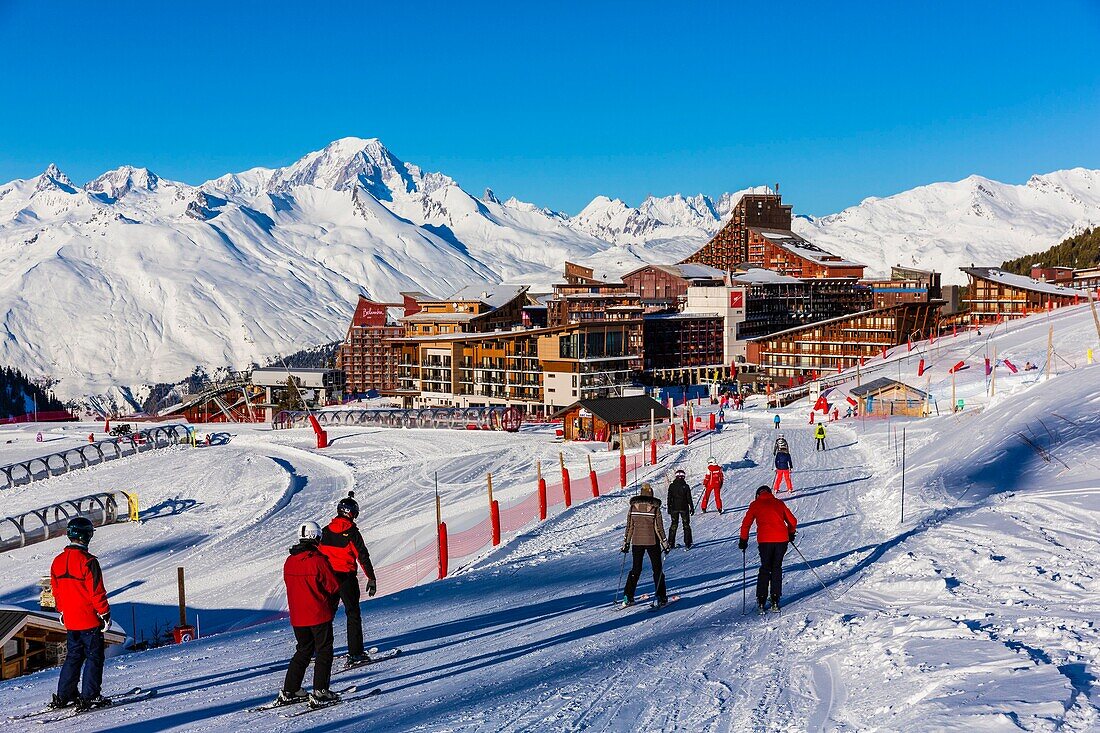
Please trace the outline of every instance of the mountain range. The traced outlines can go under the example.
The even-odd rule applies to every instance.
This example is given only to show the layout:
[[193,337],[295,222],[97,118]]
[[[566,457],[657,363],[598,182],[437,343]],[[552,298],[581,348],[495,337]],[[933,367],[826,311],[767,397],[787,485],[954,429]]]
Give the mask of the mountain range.
[[[57,394],[72,397],[182,378],[196,367],[241,367],[308,346],[342,338],[359,292],[380,300],[395,300],[403,290],[420,290],[440,297],[479,281],[525,282],[544,287],[557,280],[565,259],[593,266],[599,276],[614,278],[646,262],[676,262],[691,253],[719,229],[744,190],[712,198],[705,195],[650,197],[636,207],[600,195],[575,216],[511,198],[502,202],[491,190],[476,198],[446,174],[429,172],[397,158],[377,139],[343,138],[283,168],[255,168],[194,185],[167,180],[146,169],[123,166],[80,186],[52,164],[39,176],[0,184],[0,304],[3,316],[0,363],[58,380]],[[1065,236],[1100,222],[1100,170],[1073,169],[1034,177],[1024,185],[1005,184],[974,176],[958,182],[927,185],[887,198],[872,198],[830,217],[797,217],[794,228],[826,249],[869,264],[869,272],[886,272],[892,263],[934,267],[957,281],[959,265],[992,263],[1047,248]]]

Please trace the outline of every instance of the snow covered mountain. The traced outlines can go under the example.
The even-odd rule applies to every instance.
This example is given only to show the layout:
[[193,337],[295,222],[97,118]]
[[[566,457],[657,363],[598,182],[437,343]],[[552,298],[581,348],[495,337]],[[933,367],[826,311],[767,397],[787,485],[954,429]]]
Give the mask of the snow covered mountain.
[[[512,198],[502,202],[491,190],[477,199],[446,174],[429,172],[397,158],[376,139],[343,138],[283,168],[255,168],[194,186],[161,178],[147,169],[122,166],[80,187],[53,164],[37,177],[0,184],[0,300],[3,334],[0,363],[60,379],[56,392],[65,397],[182,378],[196,366],[241,368],[279,354],[341,338],[358,292],[388,300],[411,288],[440,296],[480,280],[521,282],[544,286],[556,280],[566,259],[586,264],[610,278],[647,262],[675,262],[691,253],[720,227],[741,194],[649,197],[637,207],[599,196],[575,217]],[[1100,171],[1075,170],[1034,177],[1025,187],[977,179],[927,186],[886,199],[872,199],[832,217],[798,221],[795,227],[824,246],[883,271],[899,261],[939,267],[995,262],[1052,245],[1068,231],[1100,220]]]
[[957,268],[974,264],[998,264],[1004,260],[1038,252],[1089,227],[1100,225],[1100,170],[1078,168],[1033,176],[1025,185],[1006,184],[975,175],[961,181],[926,185],[886,198],[870,198],[842,212],[817,219],[798,217],[794,230],[828,250],[868,264],[871,271],[883,273],[896,264],[941,270],[946,282],[965,282]]

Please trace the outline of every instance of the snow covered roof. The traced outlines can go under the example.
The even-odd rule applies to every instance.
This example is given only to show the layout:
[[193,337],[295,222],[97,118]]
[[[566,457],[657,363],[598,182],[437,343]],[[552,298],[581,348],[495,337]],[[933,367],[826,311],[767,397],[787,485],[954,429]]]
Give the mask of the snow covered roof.
[[846,260],[823,249],[790,230],[769,229],[750,227],[750,231],[758,234],[774,244],[783,248],[796,255],[816,264],[838,267],[863,267],[862,263]]
[[478,301],[484,303],[494,310],[507,304],[527,291],[530,286],[526,285],[505,285],[501,284],[493,285],[473,285],[465,287],[445,299],[451,301]]
[[885,377],[880,377],[860,386],[849,389],[849,393],[856,396],[875,395],[896,388],[902,388],[907,391],[912,393],[922,399],[928,395],[921,390],[899,381]]
[[1005,285],[1014,288],[1043,294],[1070,297],[1087,297],[1087,293],[1079,289],[1040,281],[1026,276],[1004,271],[999,268],[981,267],[964,267],[960,270],[973,277]]
[[782,274],[776,271],[764,268],[750,268],[743,273],[738,273],[731,276],[731,280],[735,283],[752,284],[787,283],[800,283],[803,281],[794,277]]
[[679,264],[650,264],[636,269],[623,276],[624,278],[651,267],[664,271],[687,280],[719,280],[724,279],[726,273],[722,270],[707,265],[692,263],[683,263]]

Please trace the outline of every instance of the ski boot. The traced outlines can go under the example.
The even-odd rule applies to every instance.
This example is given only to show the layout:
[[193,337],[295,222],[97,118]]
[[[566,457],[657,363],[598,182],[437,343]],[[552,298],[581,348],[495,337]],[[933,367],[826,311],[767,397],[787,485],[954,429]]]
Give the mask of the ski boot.
[[349,654],[345,659],[345,667],[350,668],[360,666],[371,662],[370,657],[366,654],[361,654],[353,655]]
[[765,602],[761,600],[758,600],[757,607],[758,614],[763,615],[767,612],[767,608]]
[[50,702],[46,706],[47,709],[53,710],[62,709],[74,705],[77,701],[77,699],[71,699],[67,700],[60,697],[58,694],[54,693]]
[[289,692],[285,690],[280,690],[274,703],[279,706],[295,704],[309,700],[309,694],[300,689],[295,692]]
[[659,599],[651,606],[655,609],[659,609],[667,606],[669,602],[666,597],[666,599]]
[[341,698],[338,694],[327,689],[323,690],[315,690],[310,693],[308,705],[312,708],[320,708],[339,703]]
[[623,608],[627,608],[635,605],[635,601],[631,597],[624,596],[619,605]]
[[771,604],[770,611],[773,613],[779,613],[781,609],[781,606],[779,597],[773,597],[771,600]]
[[100,695],[90,698],[80,698],[76,704],[76,709],[81,712],[110,706],[113,703],[111,699]]

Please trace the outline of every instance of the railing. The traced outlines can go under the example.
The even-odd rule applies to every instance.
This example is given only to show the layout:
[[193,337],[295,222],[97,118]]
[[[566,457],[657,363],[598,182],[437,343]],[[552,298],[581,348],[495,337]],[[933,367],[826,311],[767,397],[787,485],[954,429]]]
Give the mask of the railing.
[[[322,426],[363,426],[405,428],[500,430],[513,432],[518,430],[523,417],[521,411],[517,407],[494,406],[490,407],[402,409],[347,409],[318,411],[313,414]],[[310,413],[302,411],[281,411],[274,418],[272,424],[274,429],[282,429],[307,426]]]
[[182,424],[171,424],[140,430],[129,435],[92,442],[53,453],[13,463],[0,467],[0,482],[6,481],[6,485],[0,484],[4,488],[11,488],[83,468],[147,451],[178,444],[187,440],[190,434],[190,427]]
[[99,493],[61,502],[0,520],[0,552],[23,547],[64,535],[69,521],[78,517],[84,517],[97,526],[129,521],[137,519],[136,496],[120,491]]

